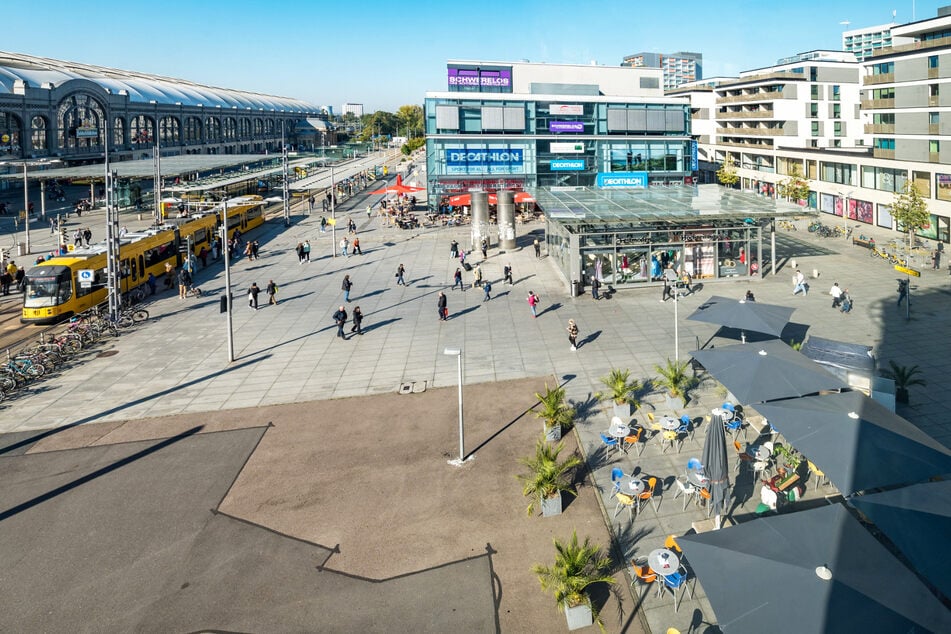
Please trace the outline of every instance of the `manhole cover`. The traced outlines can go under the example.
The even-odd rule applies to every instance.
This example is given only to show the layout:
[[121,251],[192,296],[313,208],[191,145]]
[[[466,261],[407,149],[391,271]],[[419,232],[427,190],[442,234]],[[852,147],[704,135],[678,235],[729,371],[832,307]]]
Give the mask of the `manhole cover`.
[[118,350],[107,350],[109,351],[104,351],[97,354],[97,358],[110,357],[115,355],[118,354]]

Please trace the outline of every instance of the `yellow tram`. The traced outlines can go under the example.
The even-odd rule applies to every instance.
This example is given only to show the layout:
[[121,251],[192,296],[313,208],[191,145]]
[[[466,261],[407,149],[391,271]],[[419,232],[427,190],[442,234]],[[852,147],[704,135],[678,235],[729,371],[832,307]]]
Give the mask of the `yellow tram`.
[[[78,248],[37,265],[27,270],[21,322],[42,324],[55,323],[82,312],[105,301],[108,295],[107,245],[103,242],[83,248]],[[220,223],[220,213],[224,208],[182,218],[169,219],[164,227],[126,234],[120,238],[120,291],[125,293],[144,285],[150,273],[159,279],[165,274],[167,262],[178,268],[190,243],[193,254],[198,255],[203,247],[209,250]],[[239,228],[242,234],[264,223],[261,196],[247,196],[229,200],[226,206],[229,240]],[[92,277],[85,285],[80,280],[81,275]]]

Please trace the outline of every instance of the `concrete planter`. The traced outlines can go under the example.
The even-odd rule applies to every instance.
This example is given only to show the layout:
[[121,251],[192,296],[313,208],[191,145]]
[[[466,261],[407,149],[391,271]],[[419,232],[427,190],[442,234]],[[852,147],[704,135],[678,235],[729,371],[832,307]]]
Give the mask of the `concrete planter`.
[[546,440],[549,442],[557,442],[561,440],[562,436],[562,431],[560,425],[553,426],[544,428]]
[[681,396],[673,396],[669,394],[665,394],[665,404],[666,408],[675,412],[681,410],[685,408],[685,399]]
[[593,613],[590,604],[585,603],[577,606],[570,607],[566,605],[564,610],[569,630],[574,630],[590,626],[594,624]]
[[542,497],[540,503],[543,518],[544,517],[548,517],[560,515],[562,512],[562,497],[559,491],[555,496],[550,498]]
[[618,417],[626,423],[632,418],[632,408],[631,404],[626,402],[619,404],[614,401],[613,408],[614,416]]

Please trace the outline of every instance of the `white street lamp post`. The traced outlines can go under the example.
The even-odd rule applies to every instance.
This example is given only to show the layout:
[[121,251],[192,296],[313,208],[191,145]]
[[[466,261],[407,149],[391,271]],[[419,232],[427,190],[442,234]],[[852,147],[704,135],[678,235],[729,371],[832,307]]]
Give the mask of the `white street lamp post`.
[[459,348],[445,348],[443,352],[444,355],[457,357],[458,379],[458,414],[459,436],[459,456],[457,460],[450,461],[450,464],[461,465],[465,462],[464,437],[463,398],[463,389],[462,350]]

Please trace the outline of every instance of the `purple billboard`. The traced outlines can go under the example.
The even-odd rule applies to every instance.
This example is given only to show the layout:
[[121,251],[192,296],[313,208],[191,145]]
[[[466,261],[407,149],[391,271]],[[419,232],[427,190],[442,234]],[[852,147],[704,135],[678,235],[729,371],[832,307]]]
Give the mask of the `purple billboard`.
[[468,69],[448,66],[448,87],[507,88],[511,88],[511,69]]
[[561,121],[553,120],[549,122],[549,132],[565,132],[580,133],[584,132],[584,123],[575,121]]

